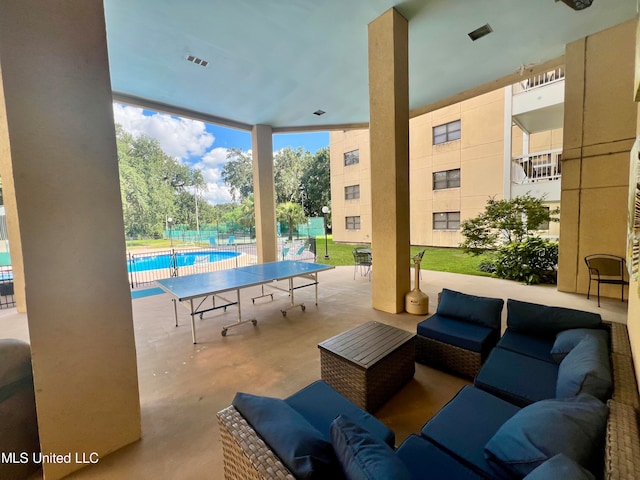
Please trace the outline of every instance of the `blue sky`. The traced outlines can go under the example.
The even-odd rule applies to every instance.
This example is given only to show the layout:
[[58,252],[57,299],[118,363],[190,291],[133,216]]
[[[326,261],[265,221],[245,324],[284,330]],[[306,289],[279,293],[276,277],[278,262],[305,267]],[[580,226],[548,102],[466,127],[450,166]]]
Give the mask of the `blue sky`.
[[[209,189],[201,195],[212,204],[231,202],[229,191],[221,178],[221,172],[225,163],[228,149],[237,148],[246,151],[251,150],[251,133],[204,123],[200,121],[173,116],[136,107],[114,103],[114,119],[127,131],[136,136],[143,134],[157,139],[164,151],[181,162],[192,166],[201,170]],[[313,154],[319,149],[329,145],[329,132],[316,132],[312,133],[278,134],[273,135],[273,144],[274,152],[286,147],[296,148],[301,147]]]

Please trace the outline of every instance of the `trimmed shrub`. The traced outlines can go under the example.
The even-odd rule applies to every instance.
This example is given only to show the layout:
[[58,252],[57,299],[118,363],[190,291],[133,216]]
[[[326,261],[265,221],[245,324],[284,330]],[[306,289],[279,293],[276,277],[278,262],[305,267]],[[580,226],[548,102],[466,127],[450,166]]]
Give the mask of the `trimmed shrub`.
[[555,269],[558,259],[558,243],[530,235],[520,242],[513,242],[498,249],[494,263],[496,276],[503,278],[520,281],[526,284],[536,284],[541,283],[546,279],[553,277],[548,274]]

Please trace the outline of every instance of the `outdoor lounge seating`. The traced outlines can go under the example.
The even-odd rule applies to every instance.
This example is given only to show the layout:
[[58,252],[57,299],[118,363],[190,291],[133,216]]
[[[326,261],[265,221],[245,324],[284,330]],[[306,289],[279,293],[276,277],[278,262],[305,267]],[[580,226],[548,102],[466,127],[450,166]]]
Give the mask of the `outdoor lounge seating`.
[[503,299],[473,296],[450,290],[443,289],[436,313],[417,325],[416,350],[416,361],[472,378],[476,375],[485,359],[500,337],[501,313],[504,303]]
[[353,250],[354,266],[354,280],[357,271],[360,270],[361,276],[366,276],[371,280],[372,258],[371,252],[367,250],[365,252],[361,249],[356,248]]
[[[593,379],[593,371],[583,372],[585,382],[567,381],[569,386],[580,385],[577,391],[569,392],[561,388],[549,398],[524,405],[518,405],[474,385],[465,386],[417,432],[411,435],[395,450],[390,447],[389,436],[364,410],[359,410],[322,382],[315,382],[282,402],[293,408],[320,432],[315,434],[332,446],[319,459],[319,475],[339,465],[331,474],[348,478],[391,478],[468,479],[487,478],[512,479],[586,478],[629,479],[640,478],[640,435],[638,427],[638,392],[625,324],[604,324],[598,315],[567,309],[510,301],[510,324],[506,341],[493,350],[526,357],[518,364],[502,364],[503,370],[520,369],[520,376],[535,385],[536,381],[526,361],[563,362],[575,355],[579,365],[599,357],[599,349],[578,348],[582,345],[593,345],[591,335],[606,340],[606,354],[611,358],[612,391]],[[312,478],[318,478],[308,471],[294,474],[275,450],[303,451],[295,439],[302,438],[288,427],[289,422],[278,422],[280,445],[275,445],[260,431],[262,422],[269,424],[269,407],[262,412],[268,419],[254,417],[250,420],[233,405],[218,413],[223,445],[226,478]],[[271,410],[272,418],[282,419],[279,406]],[[370,465],[369,475],[362,476],[358,467]],[[515,398],[526,397],[524,393],[516,390],[523,385],[514,385]],[[347,413],[334,420],[336,411],[349,408]],[[606,399],[597,399],[602,391]]]

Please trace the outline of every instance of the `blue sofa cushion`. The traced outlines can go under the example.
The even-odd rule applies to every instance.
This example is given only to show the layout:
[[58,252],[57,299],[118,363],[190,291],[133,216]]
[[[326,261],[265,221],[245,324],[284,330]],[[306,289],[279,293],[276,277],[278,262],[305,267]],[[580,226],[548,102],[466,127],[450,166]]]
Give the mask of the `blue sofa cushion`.
[[470,469],[466,467],[456,459],[423,437],[412,434],[397,448],[396,454],[407,467],[411,474],[413,479],[446,480],[478,480],[483,478]]
[[607,341],[601,337],[586,336],[569,352],[559,366],[556,390],[556,397],[563,398],[576,396],[582,393],[589,393],[604,402],[610,397],[612,386],[611,369]]
[[530,472],[523,480],[539,480],[560,479],[583,480],[595,480],[595,477],[590,472],[579,465],[568,457],[562,454],[558,454],[540,465]]
[[497,396],[522,407],[543,399],[555,398],[558,375],[558,364],[541,360],[500,348],[494,348],[474,380],[474,385]]
[[484,326],[444,317],[437,313],[417,324],[417,331],[418,335],[429,338],[464,349],[480,353],[488,352],[495,344],[497,337],[496,331]]
[[411,476],[407,468],[390,447],[366,430],[356,424],[347,417],[339,415],[332,423],[330,427],[331,440],[339,462],[348,480],[363,480],[388,479],[409,480]]
[[571,399],[553,399],[541,401],[524,408],[508,420],[504,424],[487,443],[485,450],[488,460],[500,475],[509,472],[517,477],[522,478],[549,459],[561,453],[590,470],[596,468],[594,460],[601,456],[604,444],[605,430],[608,413],[607,406],[594,397],[586,393]]
[[524,334],[507,328],[497,345],[498,347],[549,362],[555,362],[550,352],[553,345],[553,340],[546,338]]
[[560,331],[573,328],[597,328],[601,326],[601,315],[593,313],[560,307],[548,306],[509,299],[507,303],[507,326],[514,331],[532,335],[547,337],[554,337]]
[[484,326],[495,330],[499,330],[501,326],[501,314],[504,303],[503,299],[495,298],[474,296],[454,291],[447,289],[443,289],[436,313],[440,315]]
[[601,337],[605,345],[609,345],[609,333],[603,329],[589,329],[581,328],[579,329],[569,329],[558,333],[550,352],[555,362],[559,364],[574,347],[586,336],[597,336]]
[[457,395],[440,410],[422,428],[421,435],[461,461],[476,472],[486,477],[492,477],[495,473],[487,462],[484,453],[485,445],[505,422],[519,411],[518,407],[472,386],[464,386]]
[[315,479],[334,478],[342,478],[343,476],[332,446],[309,422],[281,399],[257,396],[244,393],[237,393],[232,403],[253,428],[271,448],[296,478]]
[[330,424],[340,414],[346,415],[353,421],[373,434],[391,447],[395,447],[395,433],[375,417],[362,409],[338,393],[324,381],[319,380],[300,390],[284,400],[290,406],[299,413],[322,434],[326,441],[330,442]]

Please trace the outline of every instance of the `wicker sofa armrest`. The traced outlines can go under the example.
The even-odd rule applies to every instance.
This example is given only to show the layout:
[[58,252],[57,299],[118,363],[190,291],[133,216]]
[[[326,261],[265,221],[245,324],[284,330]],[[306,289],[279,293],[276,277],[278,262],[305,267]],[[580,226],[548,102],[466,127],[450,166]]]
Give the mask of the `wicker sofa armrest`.
[[640,464],[638,460],[640,456],[640,433],[638,425],[638,412],[632,407],[609,399],[609,416],[607,424],[605,446],[605,479],[613,479],[620,480],[627,479],[631,480],[640,478]]
[[259,436],[243,417],[232,405],[217,413],[218,424],[222,441],[224,471],[225,479],[248,480],[279,480],[283,479],[294,480],[294,477],[270,448]]

